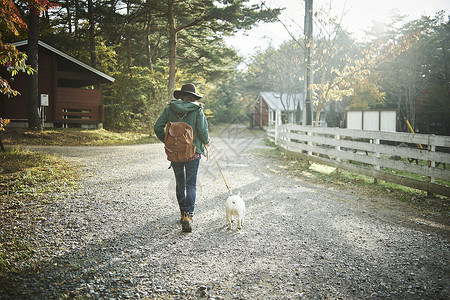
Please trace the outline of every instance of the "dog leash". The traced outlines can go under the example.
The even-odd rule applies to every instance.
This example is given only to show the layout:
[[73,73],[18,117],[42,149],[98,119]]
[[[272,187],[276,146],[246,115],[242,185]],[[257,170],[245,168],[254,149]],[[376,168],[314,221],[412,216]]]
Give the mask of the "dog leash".
[[221,174],[225,184],[231,196],[232,194],[231,190],[230,188],[226,181],[226,180],[223,174],[216,158],[212,149],[211,145],[209,143],[209,149],[216,163]]

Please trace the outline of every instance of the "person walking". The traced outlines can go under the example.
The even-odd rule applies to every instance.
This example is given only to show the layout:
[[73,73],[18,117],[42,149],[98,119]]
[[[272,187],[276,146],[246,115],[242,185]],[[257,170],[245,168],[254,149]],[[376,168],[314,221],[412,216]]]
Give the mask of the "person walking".
[[208,146],[210,141],[207,121],[200,102],[196,102],[203,97],[197,93],[196,86],[190,82],[182,86],[181,90],[174,90],[174,99],[165,108],[154,125],[154,131],[160,141],[165,142],[165,127],[168,122],[173,122],[182,121],[190,125],[194,132],[194,137],[195,153],[188,161],[182,162],[171,162],[171,168],[173,169],[176,181],[176,195],[178,202],[181,216],[182,232],[191,232],[193,220],[196,197],[196,186],[197,176],[201,155],[205,155],[205,146]]

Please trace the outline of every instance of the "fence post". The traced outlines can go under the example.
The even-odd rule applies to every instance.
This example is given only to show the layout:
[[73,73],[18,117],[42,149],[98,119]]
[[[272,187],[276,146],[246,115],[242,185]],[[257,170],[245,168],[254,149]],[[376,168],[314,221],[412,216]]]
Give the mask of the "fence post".
[[[341,162],[341,158],[338,156],[340,155],[339,152],[337,158],[336,156],[336,160],[339,164]],[[342,148],[338,145],[340,144],[338,144],[335,149],[338,151],[342,150],[340,149]],[[339,142],[340,138],[340,135],[336,134],[338,135],[335,135],[335,140],[336,138]],[[336,168],[336,172],[339,173],[340,171],[340,169],[338,168]]]
[[[431,175],[433,171],[433,168],[435,168],[435,161],[428,161],[428,172],[427,170],[428,176],[428,183],[427,192],[428,196],[432,196],[433,194],[431,191],[430,184],[435,182],[435,178]],[[435,143],[434,134],[430,135],[428,135],[428,151],[435,152]]]
[[279,130],[278,126],[279,128],[280,113],[280,109],[278,108],[276,109],[275,118],[275,144],[278,145],[278,139],[279,135],[278,130]]
[[[309,128],[308,132],[307,130],[307,135],[310,136],[312,136],[313,135],[310,129],[310,125]],[[308,140],[307,145],[312,146],[312,142],[310,140],[309,142]],[[306,153],[310,156],[312,156],[312,152],[310,151],[309,151]]]
[[[375,147],[377,151],[375,152],[376,162],[375,167],[374,165],[374,170],[379,171],[380,171],[380,166],[378,164],[378,158],[380,158],[380,153],[378,151],[378,146],[375,146]],[[380,139],[375,139],[375,145],[380,145]],[[376,184],[378,183],[378,179],[374,177],[374,184]]]

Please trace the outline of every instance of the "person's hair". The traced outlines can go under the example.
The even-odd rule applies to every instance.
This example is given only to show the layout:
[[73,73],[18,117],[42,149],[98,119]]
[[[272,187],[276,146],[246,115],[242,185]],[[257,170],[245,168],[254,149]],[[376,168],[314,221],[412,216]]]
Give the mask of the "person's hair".
[[194,102],[196,99],[197,98],[193,95],[187,94],[182,94],[181,96],[180,94],[180,99],[184,101]]

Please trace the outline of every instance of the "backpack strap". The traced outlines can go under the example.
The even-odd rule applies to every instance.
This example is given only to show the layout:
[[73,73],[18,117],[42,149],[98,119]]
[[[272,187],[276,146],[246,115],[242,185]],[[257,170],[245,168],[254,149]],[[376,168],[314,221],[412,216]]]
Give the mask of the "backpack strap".
[[[181,116],[180,114],[177,114],[178,121],[181,122],[182,122],[185,117],[191,113],[193,112],[191,111],[192,112],[185,113],[185,114]],[[193,139],[195,140],[197,129],[198,128],[193,128],[194,132],[194,135]]]
[[185,113],[185,114],[181,116],[182,115],[177,114],[178,121],[181,122],[188,114],[189,113]]

